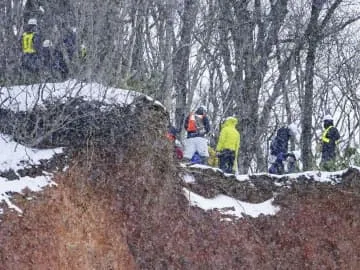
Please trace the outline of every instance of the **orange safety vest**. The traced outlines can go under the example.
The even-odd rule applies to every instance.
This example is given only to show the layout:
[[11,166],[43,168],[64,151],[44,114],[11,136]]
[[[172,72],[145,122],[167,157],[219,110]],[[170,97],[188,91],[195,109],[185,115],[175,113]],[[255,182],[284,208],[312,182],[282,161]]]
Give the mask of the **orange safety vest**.
[[[203,119],[204,115],[197,115],[196,117],[194,113],[191,113],[189,116],[187,131],[190,132],[195,132],[197,131],[199,127],[199,123],[197,123],[197,120],[198,120],[198,121]],[[197,117],[200,119],[197,119],[195,118]]]
[[187,131],[191,132],[195,132],[196,130],[196,122],[194,113],[192,113],[189,115],[188,124]]

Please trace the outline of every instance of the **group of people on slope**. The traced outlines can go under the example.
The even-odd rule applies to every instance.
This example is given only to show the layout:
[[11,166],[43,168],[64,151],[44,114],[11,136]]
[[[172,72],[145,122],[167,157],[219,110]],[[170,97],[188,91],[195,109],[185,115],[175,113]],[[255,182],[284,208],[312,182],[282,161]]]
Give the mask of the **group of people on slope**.
[[[237,162],[240,146],[240,134],[237,129],[238,120],[234,117],[227,117],[221,126],[221,128],[218,141],[215,150],[208,146],[208,140],[205,136],[210,132],[210,122],[206,114],[206,110],[204,106],[200,106],[195,112],[191,112],[185,119],[184,127],[187,133],[186,139],[184,142],[184,151],[183,153],[179,144],[175,146],[177,158],[193,163],[208,164],[213,166],[217,166],[226,173],[230,173],[237,172],[238,167]],[[294,153],[288,151],[289,143],[291,138],[296,138],[296,135],[299,131],[295,123],[293,123],[285,127],[280,128],[271,143],[270,150],[270,162],[269,173],[276,174],[291,173],[297,171],[296,162],[297,158]],[[320,165],[323,170],[333,170],[336,156],[336,145],[340,137],[339,131],[334,125],[332,115],[326,115],[323,120],[323,124],[324,130],[321,137],[321,161]],[[175,142],[177,132],[179,132],[173,127],[171,127],[168,134],[170,134]],[[214,162],[214,158],[213,153],[218,162]],[[285,169],[284,162],[285,160],[287,164]]]
[[[240,145],[240,134],[236,128],[238,121],[235,117],[230,117],[226,118],[221,127],[221,129],[218,142],[215,151],[208,145],[208,140],[205,136],[210,133],[210,122],[206,114],[206,109],[204,106],[200,106],[195,112],[191,112],[185,119],[184,126],[187,134],[186,139],[184,142],[184,150],[183,155],[179,155],[179,146],[175,146],[176,156],[186,161],[194,163],[214,165],[218,165],[220,169],[227,173],[232,173],[237,171],[237,158]],[[177,131],[172,127],[170,127],[171,132],[174,137]],[[214,159],[218,159],[218,164],[215,164]],[[214,153],[215,157],[210,155],[212,153]]]
[[[38,74],[40,71],[47,72],[55,76],[60,75],[63,80],[68,76],[69,70],[68,65],[73,59],[77,49],[76,40],[76,28],[68,29],[64,29],[63,37],[54,45],[49,38],[43,40],[38,27],[36,18],[31,18],[24,27],[24,31],[21,37],[21,43],[22,55],[21,60],[23,69],[32,74]],[[81,46],[80,53],[80,57],[83,58],[86,56],[86,50],[84,46]]]
[[[290,124],[289,126],[278,129],[275,137],[272,141],[270,147],[270,156],[269,160],[271,165],[269,168],[269,173],[278,174],[282,174],[286,172],[291,173],[296,171],[296,157],[294,153],[288,151],[289,140],[295,137],[298,131],[295,124]],[[333,119],[332,115],[325,115],[323,119],[323,125],[324,129],[322,134],[320,143],[321,159],[320,165],[321,169],[328,171],[335,169],[336,150],[336,146],[340,138],[339,130],[334,126]],[[284,165],[284,161],[287,161],[287,168],[285,171]]]

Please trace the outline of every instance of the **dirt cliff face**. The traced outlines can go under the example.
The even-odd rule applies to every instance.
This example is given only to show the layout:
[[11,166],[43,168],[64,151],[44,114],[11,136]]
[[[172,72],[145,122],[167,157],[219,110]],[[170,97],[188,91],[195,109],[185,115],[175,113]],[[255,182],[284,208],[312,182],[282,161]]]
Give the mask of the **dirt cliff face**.
[[[23,206],[26,212],[20,217],[10,212],[1,224],[0,239],[2,246],[0,253],[1,269],[136,269],[135,263],[126,243],[126,236],[121,230],[124,219],[121,213],[114,214],[108,206],[108,197],[96,198],[94,192],[85,185],[79,183],[79,176],[70,172],[66,175],[56,178],[59,184],[57,188],[53,188],[46,191],[34,201]],[[21,198],[17,197],[16,201],[21,204]]]
[[[121,144],[106,145],[91,144],[85,149],[77,149],[72,155],[69,169],[65,172],[59,172],[54,179],[59,185],[37,194],[32,202],[25,200],[26,195],[14,197],[15,203],[25,211],[21,217],[8,210],[1,216],[0,231],[0,269],[206,269],[360,269],[360,206],[359,171],[351,170],[334,183],[318,183],[310,179],[273,179],[267,176],[253,176],[249,181],[239,182],[211,170],[196,170],[179,166],[173,158],[172,147],[165,139],[166,117],[161,110],[155,109],[150,105],[137,108],[133,115],[140,115],[139,119],[131,117],[131,129],[123,139]],[[274,216],[247,217],[226,222],[216,210],[207,212],[189,205],[181,190],[184,186],[207,197],[223,193],[248,202],[258,202],[275,196],[275,201],[282,209]],[[181,176],[185,171],[194,175],[196,182],[191,184],[183,183]]]

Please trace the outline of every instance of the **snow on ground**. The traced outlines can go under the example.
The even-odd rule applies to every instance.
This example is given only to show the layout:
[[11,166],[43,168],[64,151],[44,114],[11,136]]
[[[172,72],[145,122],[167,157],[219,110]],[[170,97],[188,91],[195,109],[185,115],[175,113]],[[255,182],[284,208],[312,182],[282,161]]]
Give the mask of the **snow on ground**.
[[[105,87],[99,84],[94,83],[88,84],[73,80],[70,80],[60,83],[36,84],[38,85],[4,87],[0,89],[0,102],[3,108],[7,108],[17,111],[27,110],[37,105],[41,105],[46,99],[65,99],[71,97],[83,97],[88,100],[99,100],[108,103],[127,104],[133,101],[133,97],[140,95],[132,91]],[[270,215],[274,215],[279,209],[272,204],[273,199],[258,204],[254,204],[240,201],[224,195],[218,196],[212,199],[207,199],[196,194],[184,188],[184,192],[191,204],[203,208],[204,210],[217,209],[225,213],[241,217],[245,214],[250,215],[255,217],[261,214]],[[51,158],[55,153],[59,153],[63,150],[60,148],[44,150],[32,149],[13,142],[9,136],[0,136],[0,171],[6,171],[12,169],[16,172],[19,169],[23,168],[28,164],[38,164],[39,160]],[[11,193],[15,192],[20,194],[23,189],[28,188],[33,191],[39,191],[48,185],[57,185],[51,179],[51,175],[46,175],[33,178],[29,177],[22,177],[18,180],[7,181],[7,179],[0,177],[0,202],[4,202],[10,207],[21,213],[21,210],[11,202]],[[291,178],[297,178],[300,174],[312,177],[317,181],[331,181],[334,176],[341,175],[343,171],[330,173],[317,171],[287,175]],[[239,181],[244,181],[249,179],[249,175],[235,175]],[[193,182],[194,178],[189,175],[184,175],[185,182]],[[212,167],[201,165],[194,165],[195,167],[206,169]],[[4,211],[0,207],[0,214]],[[214,167],[213,170],[220,170]]]
[[[54,154],[63,152],[63,148],[40,150],[32,148],[28,148],[13,141],[12,141],[10,137],[5,135],[0,135],[0,147],[1,151],[0,156],[0,172],[8,171],[11,169],[15,172],[20,169],[25,168],[30,165],[38,165],[40,160],[46,159],[50,159]],[[7,180],[6,178],[0,177],[0,202],[5,202],[9,208],[14,209],[22,214],[22,210],[12,203],[10,199],[12,193],[21,193],[26,187],[32,191],[39,191],[43,189],[43,187],[48,186],[56,185],[51,179],[51,175],[47,173],[43,173],[46,175],[36,177],[34,178],[26,176],[21,178],[18,174],[19,180]],[[0,207],[0,215],[3,211]]]
[[[205,210],[212,210],[217,209],[223,213],[228,215],[232,215],[239,218],[243,217],[245,215],[249,215],[253,217],[257,217],[261,214],[266,215],[275,215],[280,209],[280,208],[272,204],[274,198],[261,203],[255,204],[241,201],[225,195],[220,195],[210,199],[201,196],[184,188],[183,190],[186,197],[189,201],[191,205],[199,207]],[[320,182],[332,182],[337,181],[346,170],[339,171],[332,172],[316,171],[311,171],[296,173],[281,175],[276,175],[265,173],[256,173],[251,175],[265,176],[266,175],[273,178],[280,178],[287,177],[290,179],[294,180],[300,176],[304,176],[309,179]],[[195,178],[190,174],[183,174],[183,180],[187,183],[195,183]],[[219,171],[220,169],[198,164],[190,165],[191,168],[206,169],[212,168],[215,171]],[[245,175],[240,175],[236,174],[235,176],[238,181],[245,181],[250,180],[249,174]],[[186,165],[181,163],[182,167],[186,167]],[[232,174],[225,174],[225,176],[229,176]],[[359,169],[360,167],[353,167]]]
[[[96,83],[85,83],[74,80],[69,80],[61,83],[52,83],[28,85],[23,85],[0,88],[0,103],[3,109],[10,109],[14,111],[25,111],[34,108],[34,106],[41,106],[45,101],[54,100],[65,100],[71,97],[82,97],[86,100],[98,100],[110,104],[118,104],[122,105],[131,103],[135,97],[141,95],[133,91],[113,88],[104,86]],[[28,148],[13,141],[10,136],[0,134],[0,171],[4,172],[11,170],[16,171],[30,165],[34,165],[39,164],[39,160],[44,159],[49,159],[56,153],[62,153],[61,148],[43,150]],[[44,176],[39,176],[34,178],[28,177],[20,177],[18,174],[19,180],[10,180],[0,177],[0,203],[5,202],[9,208],[14,209],[20,213],[23,211],[11,202],[11,193],[21,193],[26,187],[32,191],[41,191],[45,186],[57,185],[52,180],[50,174],[44,173]],[[4,210],[0,208],[0,215]]]
[[273,204],[272,205],[273,199],[268,200],[264,202],[258,204],[245,202],[240,201],[228,196],[224,195],[219,195],[214,198],[210,199],[205,198],[199,195],[184,188],[184,192],[189,201],[193,206],[197,206],[205,210],[210,210],[217,209],[224,214],[233,215],[238,217],[242,217],[245,215],[249,215],[253,217],[257,217],[261,214],[268,215],[274,215],[281,209]]
[[134,91],[119,89],[110,87],[106,87],[100,84],[94,83],[85,83],[74,80],[69,80],[61,83],[54,83],[27,85],[7,87],[0,88],[0,103],[2,107],[16,111],[24,111],[32,108],[36,105],[41,105],[46,100],[57,100],[59,99],[64,100],[71,97],[82,97],[86,100],[97,100],[112,104],[128,104],[132,102],[135,96],[141,95]]
[[[294,180],[301,176],[304,176],[309,179],[314,179],[315,181],[322,182],[332,182],[336,181],[336,179],[340,178],[343,173],[347,171],[348,170],[342,170],[338,171],[331,172],[321,171],[310,171],[294,173],[288,174],[278,175],[266,173],[255,173],[251,175],[268,175],[269,177],[276,178],[282,178],[287,177],[290,179],[294,179]],[[238,181],[242,181],[249,180],[249,175],[236,175],[236,177]]]
[[0,135],[0,147],[1,151],[0,156],[0,171],[6,171],[12,169],[16,171],[19,169],[23,168],[26,163],[35,165],[40,164],[39,161],[43,159],[48,159],[52,157],[56,153],[62,153],[62,148],[51,149],[41,150],[33,148],[28,148],[24,146],[13,141],[10,136],[4,135]]
[[194,175],[188,174],[184,174],[183,177],[184,182],[187,183],[194,183],[196,181],[194,177],[192,176]]

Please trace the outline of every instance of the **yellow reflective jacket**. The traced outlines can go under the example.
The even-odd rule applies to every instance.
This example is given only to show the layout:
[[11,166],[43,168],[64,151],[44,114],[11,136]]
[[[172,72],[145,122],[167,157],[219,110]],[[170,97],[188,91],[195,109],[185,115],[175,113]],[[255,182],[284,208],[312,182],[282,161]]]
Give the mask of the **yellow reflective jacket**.
[[[330,125],[332,126],[327,127],[323,132],[322,136],[321,137],[322,142],[324,143],[328,143],[330,142],[330,138],[327,137],[330,129],[334,127],[335,126]],[[335,144],[339,143],[338,142],[338,140],[335,140]]]
[[236,126],[238,122],[238,120],[234,117],[228,117],[223,124],[221,129],[219,138],[218,143],[216,149],[217,152],[221,152],[222,150],[227,149],[235,151],[235,160],[237,160],[239,148],[240,148],[240,133],[237,131]]
[[22,36],[22,47],[23,53],[30,54],[35,53],[36,51],[34,47],[34,34],[36,33],[30,32],[24,32]]

